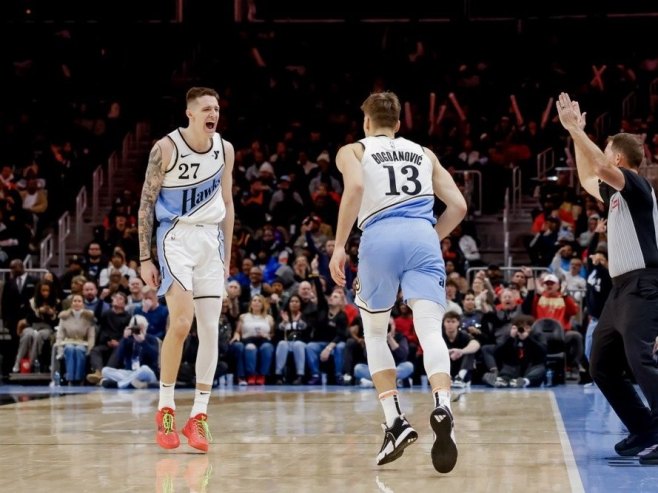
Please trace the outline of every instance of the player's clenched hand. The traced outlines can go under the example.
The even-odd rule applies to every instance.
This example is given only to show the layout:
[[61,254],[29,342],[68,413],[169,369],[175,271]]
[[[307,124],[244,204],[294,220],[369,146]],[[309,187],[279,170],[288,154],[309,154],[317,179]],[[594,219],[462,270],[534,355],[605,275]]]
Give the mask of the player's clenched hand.
[[331,276],[335,283],[339,286],[344,287],[346,283],[345,272],[345,264],[347,257],[344,247],[336,246],[330,261],[329,265]]
[[150,260],[141,263],[140,268],[140,273],[141,277],[146,284],[150,287],[154,289],[158,288],[160,283],[159,274],[157,267]]

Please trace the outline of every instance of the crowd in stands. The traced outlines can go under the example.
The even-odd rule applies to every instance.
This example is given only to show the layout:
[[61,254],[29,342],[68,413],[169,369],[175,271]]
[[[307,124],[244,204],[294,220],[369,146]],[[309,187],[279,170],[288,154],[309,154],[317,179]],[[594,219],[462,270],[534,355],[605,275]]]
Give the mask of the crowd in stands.
[[[235,264],[231,270],[219,326],[221,348],[215,383],[228,373],[236,385],[291,384],[316,385],[322,383],[372,385],[364,348],[363,329],[354,300],[354,278],[349,290],[334,286],[327,270],[327,261],[333,247],[332,227],[313,214],[296,225],[300,235],[292,238],[286,230],[265,224],[255,236],[242,224],[235,230]],[[15,315],[4,320],[19,335],[17,353],[9,362],[12,372],[27,372],[57,364],[67,382],[141,388],[157,382],[159,347],[168,327],[167,306],[140,279],[135,259],[126,261],[126,236],[113,237],[108,229],[105,242],[91,241],[84,255],[71,257],[67,271],[59,278],[52,273],[40,280],[27,274],[20,259],[11,260],[11,275],[2,293],[2,312]],[[553,319],[565,332],[560,336],[569,378],[577,379],[584,370],[583,306],[600,285],[571,287],[566,283],[582,274],[570,261],[565,274],[558,265],[553,272],[541,267],[516,269],[507,280],[498,266],[480,267],[475,276],[468,276],[468,262],[463,255],[451,259],[446,288],[448,303],[443,325],[444,338],[450,350],[455,387],[461,388],[479,380],[495,387],[540,385],[544,379],[548,343],[542,331],[534,326],[534,320]],[[419,383],[423,374],[422,349],[414,331],[411,313],[401,292],[391,315],[388,341],[397,365],[400,386]],[[184,362],[179,377],[180,385],[194,385],[193,355],[198,343],[193,329],[186,343]],[[592,270],[597,255],[605,265],[605,254],[596,231],[590,241],[597,245],[587,260],[588,270]],[[354,275],[358,270],[358,256],[353,248],[346,270]],[[459,238],[451,236],[451,245],[459,245]],[[357,234],[349,242],[359,244]]]
[[[496,50],[517,38],[506,34],[474,59],[460,45],[449,55],[425,31],[363,28],[361,50],[341,49],[343,71],[317,61],[336,57],[323,48],[325,27],[300,41],[299,31],[266,29],[237,32],[235,51],[200,49],[176,83],[202,82],[221,91],[222,134],[235,145],[234,190],[236,218],[227,293],[220,321],[220,355],[216,378],[231,374],[236,385],[323,383],[371,386],[360,319],[353,303],[354,290],[335,288],[328,271],[342,184],[333,162],[337,147],[362,137],[359,103],[371,90],[394,89],[405,103],[401,134],[433,149],[461,186],[472,213],[441,245],[446,264],[448,304],[442,330],[453,361],[451,370],[457,389],[478,381],[494,387],[540,386],[556,352],[563,353],[567,379],[585,379],[588,320],[598,315],[608,284],[603,206],[571,185],[568,171],[541,183],[530,182],[537,153],[553,147],[559,164],[574,165],[549,100],[561,89],[573,90],[593,114],[658,75],[656,59],[610,60],[608,71],[591,73],[577,58],[555,59],[558,41],[544,45],[526,61],[526,51],[515,42],[503,58]],[[1,341],[4,373],[61,367],[66,382],[140,388],[157,382],[159,346],[167,329],[167,306],[139,279],[136,215],[139,190],[129,189],[118,196],[92,242],[82,247],[61,276],[51,273],[39,279],[25,273],[22,261],[57,214],[52,208],[67,201],[52,198],[83,182],[98,156],[114,147],[125,127],[122,105],[109,98],[90,117],[88,107],[78,101],[61,116],[69,122],[58,132],[27,115],[3,115],[5,145],[12,149],[0,173],[0,261],[12,269],[2,293],[2,317],[12,339]],[[522,167],[526,192],[536,194],[537,205],[527,243],[531,267],[504,271],[480,257],[473,211],[498,212],[514,166]],[[388,342],[396,362],[400,386],[420,383],[423,351],[414,332],[410,310],[401,292],[391,316]],[[619,123],[625,130],[645,133],[649,161],[655,156],[658,131],[653,113]],[[183,88],[151,123],[155,136],[181,124]],[[193,328],[186,342],[179,379],[181,386],[194,384],[194,356],[198,342]],[[359,233],[349,239],[346,275],[350,289],[358,274]],[[38,59],[15,65],[14,84],[26,77],[33,84]],[[562,332],[548,336],[539,320],[557,321]],[[64,86],[70,85],[66,64],[53,68]],[[480,172],[484,180],[475,186],[464,172]],[[66,32],[57,32],[55,39],[68,47]],[[475,188],[485,185],[482,204]],[[239,71],[219,70],[232,63]],[[357,84],[354,73],[366,74]]]

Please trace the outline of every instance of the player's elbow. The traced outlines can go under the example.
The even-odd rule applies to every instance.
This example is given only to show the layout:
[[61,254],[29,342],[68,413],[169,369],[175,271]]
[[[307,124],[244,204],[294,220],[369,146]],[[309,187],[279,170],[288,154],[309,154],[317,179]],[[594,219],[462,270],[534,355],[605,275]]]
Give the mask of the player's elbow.
[[453,211],[453,215],[461,221],[466,215],[467,211],[467,205],[464,197],[460,194],[453,202],[450,207]]

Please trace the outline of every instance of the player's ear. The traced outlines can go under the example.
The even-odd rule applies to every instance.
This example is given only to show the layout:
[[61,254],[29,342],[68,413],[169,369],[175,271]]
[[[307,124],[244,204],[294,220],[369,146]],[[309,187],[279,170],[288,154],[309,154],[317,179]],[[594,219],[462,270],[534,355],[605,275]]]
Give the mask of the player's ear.
[[400,120],[398,120],[394,129],[394,132],[397,133],[399,132],[400,126],[401,125]]

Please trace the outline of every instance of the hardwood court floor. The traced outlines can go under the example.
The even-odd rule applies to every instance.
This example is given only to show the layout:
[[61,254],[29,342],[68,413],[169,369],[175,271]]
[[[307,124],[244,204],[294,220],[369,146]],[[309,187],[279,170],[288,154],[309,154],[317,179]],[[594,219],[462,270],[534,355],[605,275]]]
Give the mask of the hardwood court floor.
[[[402,392],[402,406],[421,437],[396,461],[380,468],[373,463],[383,437],[379,424],[383,416],[374,391],[340,390],[264,391],[238,388],[218,391],[211,402],[210,422],[215,441],[208,455],[196,453],[185,442],[175,451],[163,451],[153,443],[154,429],[153,413],[157,404],[157,390],[129,391],[103,390],[16,403],[0,407],[0,489],[9,492],[261,492],[355,492],[416,493],[442,491],[495,492],[554,492],[583,491],[552,392],[470,392],[454,403],[460,459],[453,473],[440,475],[433,470],[429,453],[433,437],[428,422],[432,402],[428,393],[417,389]],[[189,391],[177,391],[179,429],[189,413],[193,394]]]

